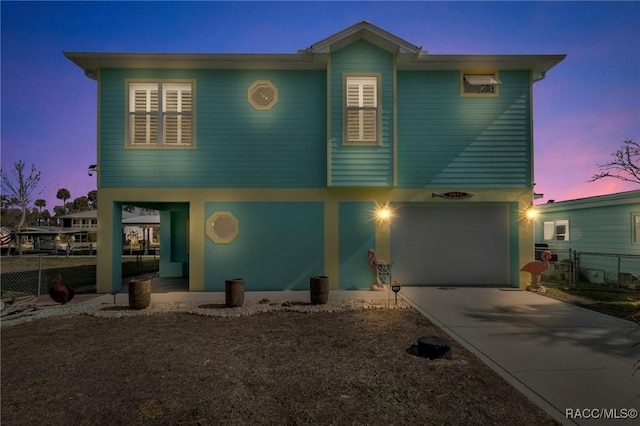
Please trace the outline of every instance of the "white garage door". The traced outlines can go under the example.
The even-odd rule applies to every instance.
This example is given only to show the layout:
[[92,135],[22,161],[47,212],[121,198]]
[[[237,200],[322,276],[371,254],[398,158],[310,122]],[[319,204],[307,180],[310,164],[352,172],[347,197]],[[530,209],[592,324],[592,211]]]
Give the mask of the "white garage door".
[[496,204],[432,205],[403,204],[398,206],[398,215],[391,225],[391,256],[393,264],[393,279],[407,285],[507,285],[509,273],[509,213],[507,205]]

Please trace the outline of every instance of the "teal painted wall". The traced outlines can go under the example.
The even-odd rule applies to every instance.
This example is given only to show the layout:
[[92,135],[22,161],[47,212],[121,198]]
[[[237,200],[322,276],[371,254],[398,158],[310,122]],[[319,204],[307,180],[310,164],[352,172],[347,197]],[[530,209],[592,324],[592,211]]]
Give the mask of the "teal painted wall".
[[205,219],[217,211],[229,211],[235,215],[239,224],[239,234],[229,244],[217,244],[207,237],[205,243],[205,291],[224,291],[224,279],[237,277],[245,278],[245,291],[284,290],[308,290],[310,277],[324,274],[324,208],[322,202],[207,202],[205,206]]
[[160,263],[159,276],[164,277],[179,277],[188,276],[189,259],[188,250],[188,239],[189,203],[165,203],[165,209],[160,211]]
[[[384,187],[393,185],[393,55],[365,41],[358,41],[332,54],[331,59],[331,139],[330,143],[331,167],[331,185],[345,187],[353,186]],[[382,82],[377,95],[381,95],[382,108],[380,112],[382,123],[382,146],[371,147],[349,146],[343,146],[343,73],[382,73]]]
[[[326,187],[326,71],[186,70],[134,70],[106,69],[101,71],[100,89],[100,170],[99,177],[101,187],[208,187],[217,188],[240,187],[266,187],[295,188]],[[197,148],[184,150],[140,149],[124,150],[126,78],[196,79]],[[247,102],[247,89],[256,80],[270,80],[278,87],[280,101],[269,111],[257,111]]]
[[375,205],[369,202],[339,202],[339,279],[341,289],[369,289],[376,279],[374,273],[368,266],[368,260],[367,251],[371,248],[375,249],[375,223],[371,218]]
[[[577,208],[573,206],[549,205],[538,206],[539,215],[535,223],[535,242],[540,243],[547,243],[551,248],[566,249],[570,248],[580,251],[600,253],[631,254],[640,255],[640,244],[634,244],[633,237],[632,214],[640,214],[640,191],[638,195],[624,204],[606,205],[599,205],[592,207]],[[569,241],[543,240],[543,222],[557,220],[569,220]]]
[[478,98],[460,96],[460,73],[456,71],[398,72],[397,80],[398,104],[398,187],[453,186],[478,187],[531,187],[531,136],[530,79],[528,71],[499,71],[499,77],[502,83],[498,97]]

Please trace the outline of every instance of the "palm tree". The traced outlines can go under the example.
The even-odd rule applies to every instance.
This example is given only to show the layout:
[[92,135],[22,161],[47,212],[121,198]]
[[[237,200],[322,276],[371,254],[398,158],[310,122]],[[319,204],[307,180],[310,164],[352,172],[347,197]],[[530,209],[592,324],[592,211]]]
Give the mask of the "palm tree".
[[73,207],[74,211],[84,211],[89,210],[89,204],[88,199],[86,196],[82,196],[77,198],[73,201]]
[[56,198],[62,200],[63,202],[63,207],[65,210],[65,214],[66,212],[66,200],[70,199],[71,196],[69,191],[65,188],[62,188],[57,191]]
[[87,195],[89,206],[93,209],[97,209],[97,190],[91,190]]
[[38,207],[38,214],[37,225],[40,225],[40,221],[42,213],[42,208],[45,207],[46,207],[46,200],[42,199],[36,199],[34,203],[35,206]]

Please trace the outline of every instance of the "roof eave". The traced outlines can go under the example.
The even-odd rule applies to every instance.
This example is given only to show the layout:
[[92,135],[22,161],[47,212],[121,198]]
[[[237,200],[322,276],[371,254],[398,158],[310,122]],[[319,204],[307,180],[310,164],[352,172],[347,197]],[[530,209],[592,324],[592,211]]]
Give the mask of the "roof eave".
[[287,54],[213,54],[191,53],[126,53],[96,52],[63,52],[64,56],[85,71],[87,77],[95,79],[99,69],[110,68],[149,69],[153,68],[160,69],[295,69],[326,69],[326,55],[305,53]]
[[398,62],[398,70],[454,70],[477,69],[516,70],[531,70],[534,75],[534,82],[542,79],[547,72],[563,60],[567,56],[564,54],[542,55],[445,55],[423,54],[413,58],[407,57],[399,57]]

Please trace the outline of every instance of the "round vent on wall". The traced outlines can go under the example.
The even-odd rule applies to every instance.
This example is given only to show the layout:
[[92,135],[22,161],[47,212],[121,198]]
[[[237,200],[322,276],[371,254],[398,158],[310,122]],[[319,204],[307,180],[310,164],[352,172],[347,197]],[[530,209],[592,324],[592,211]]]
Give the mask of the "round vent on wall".
[[258,80],[251,84],[248,90],[248,102],[257,110],[269,110],[278,102],[278,90],[273,83],[267,80]]
[[206,231],[209,238],[216,243],[229,243],[238,235],[239,229],[238,219],[230,212],[226,211],[215,212],[207,219],[206,226]]

